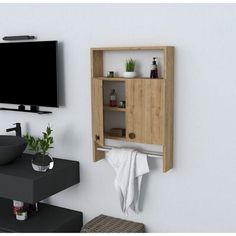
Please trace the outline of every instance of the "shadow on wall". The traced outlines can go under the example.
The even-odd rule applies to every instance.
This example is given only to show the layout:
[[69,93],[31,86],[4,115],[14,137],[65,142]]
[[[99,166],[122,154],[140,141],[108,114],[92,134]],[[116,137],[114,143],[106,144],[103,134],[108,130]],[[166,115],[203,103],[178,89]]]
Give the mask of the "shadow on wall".
[[65,98],[65,81],[64,64],[64,55],[63,44],[62,42],[58,42],[57,57],[57,67],[58,85],[58,95],[59,93],[58,100],[59,106],[65,106],[66,103]]

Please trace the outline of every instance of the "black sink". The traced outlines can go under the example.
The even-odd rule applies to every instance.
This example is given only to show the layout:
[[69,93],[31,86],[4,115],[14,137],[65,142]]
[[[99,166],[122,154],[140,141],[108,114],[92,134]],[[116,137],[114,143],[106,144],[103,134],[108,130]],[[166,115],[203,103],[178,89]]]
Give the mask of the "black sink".
[[8,164],[8,163],[12,162],[22,155],[21,154],[24,152],[24,151],[27,145],[27,142],[21,137],[4,135],[0,135],[0,165]]

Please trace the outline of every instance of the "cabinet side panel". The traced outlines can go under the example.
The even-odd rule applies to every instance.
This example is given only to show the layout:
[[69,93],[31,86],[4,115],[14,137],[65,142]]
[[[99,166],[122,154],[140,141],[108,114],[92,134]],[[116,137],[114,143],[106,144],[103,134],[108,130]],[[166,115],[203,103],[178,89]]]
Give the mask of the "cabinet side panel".
[[165,51],[165,66],[166,70],[165,75],[165,95],[164,102],[165,106],[164,117],[164,145],[163,150],[164,154],[163,159],[163,171],[166,172],[172,168],[173,168],[173,115],[174,103],[173,99],[174,91],[174,85],[173,87],[174,81],[173,79],[174,75],[174,48],[172,47],[168,47]]
[[94,140],[93,142],[93,161],[95,162],[105,158],[105,153],[101,151],[99,151],[96,149],[100,147]]
[[103,51],[98,51],[91,49],[91,77],[102,77],[103,75]]
[[[139,79],[135,79],[126,81],[126,99],[127,103],[126,116],[126,130],[127,128],[126,137],[127,140],[137,142],[149,144],[163,144],[163,91],[164,86],[163,80],[155,79],[151,80]],[[131,133],[135,134],[135,138],[130,138]]]
[[104,145],[104,134],[103,112],[103,81],[102,81],[98,79],[92,79],[92,91],[91,89],[92,95],[92,126],[93,144],[94,148],[93,146],[94,152],[93,150],[94,156],[93,158],[95,162],[98,159],[96,158],[101,159],[101,155],[95,155],[98,154],[96,150],[95,151],[96,146],[95,144],[102,146]]

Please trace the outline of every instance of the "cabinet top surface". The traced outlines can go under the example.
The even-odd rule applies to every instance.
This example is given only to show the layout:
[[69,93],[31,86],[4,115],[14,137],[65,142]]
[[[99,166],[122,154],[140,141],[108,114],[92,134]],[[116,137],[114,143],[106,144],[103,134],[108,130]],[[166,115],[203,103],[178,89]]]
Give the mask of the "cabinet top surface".
[[4,165],[0,166],[0,176],[3,175],[13,176],[30,180],[34,181],[54,174],[55,172],[62,171],[67,168],[71,166],[78,165],[78,161],[73,161],[55,158],[53,158],[54,162],[54,168],[51,170],[46,171],[48,172],[38,172],[34,171],[31,164],[32,156],[31,154],[24,154],[15,161],[14,162],[7,165]]
[[134,47],[105,47],[91,48],[91,50],[96,51],[128,51],[132,50],[136,51],[141,50],[165,50],[169,48],[175,48],[172,46],[136,46]]

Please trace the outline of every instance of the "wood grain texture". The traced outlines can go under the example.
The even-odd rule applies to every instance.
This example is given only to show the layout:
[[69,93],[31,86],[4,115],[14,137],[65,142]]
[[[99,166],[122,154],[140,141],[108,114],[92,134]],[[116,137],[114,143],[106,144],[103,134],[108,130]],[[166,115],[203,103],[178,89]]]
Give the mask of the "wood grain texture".
[[174,105],[174,79],[173,81],[174,75],[174,48],[172,47],[168,47],[165,51],[165,78],[164,107],[164,140],[163,153],[164,151],[163,160],[163,171],[166,172],[172,168],[173,168],[173,117],[174,111],[173,113]]
[[102,77],[103,75],[103,52],[101,51],[96,51],[92,49],[91,50],[91,76],[94,77]]
[[[118,81],[117,82],[121,81],[125,81],[130,80],[130,78],[120,77],[111,77],[113,78],[107,77],[94,77],[94,78],[106,81],[110,81],[114,82]],[[132,78],[132,80],[141,79],[150,80],[150,78],[148,77],[134,77],[136,78]],[[162,78],[157,78],[160,79],[164,79]],[[153,80],[152,78],[151,80]]]
[[125,137],[121,137],[113,136],[108,133],[105,133],[105,137],[106,139],[119,140],[124,141],[127,139]]
[[105,158],[105,154],[103,151],[99,151],[96,149],[102,146],[98,145],[94,140],[93,142],[93,161],[95,162]]
[[[93,142],[99,144],[97,145],[103,146],[104,144],[104,133],[103,128],[104,130],[103,111],[103,81],[95,79],[92,79],[92,92],[91,90],[92,96],[92,128]],[[100,157],[94,156],[94,160],[100,159],[98,158]],[[93,153],[96,154],[96,152]]]
[[[97,147],[104,146],[104,138],[115,139],[119,138],[104,134],[103,114],[103,110],[112,110],[103,104],[103,81],[117,82],[121,81],[125,82],[126,106],[125,110],[114,109],[111,111],[126,111],[126,137],[119,140],[150,144],[158,144],[163,145],[163,171],[166,172],[172,168],[173,168],[173,114],[174,104],[173,100],[174,86],[174,47],[170,46],[138,46],[134,47],[113,47],[91,48],[91,66],[92,88],[92,112],[93,134],[93,155],[94,161],[104,158],[105,154],[101,151],[97,151]],[[103,51],[140,51],[141,54],[143,50],[162,50],[164,54],[164,64],[163,68],[164,74],[164,78],[160,79],[138,78],[128,79],[121,77],[110,78],[104,77],[103,68]],[[96,135],[99,135],[99,140],[96,140]]]
[[105,111],[113,111],[120,112],[124,112],[127,110],[125,108],[115,107],[111,107],[108,105],[104,105],[103,108]]
[[131,51],[148,50],[164,50],[169,46],[137,46],[133,47],[106,47],[96,48],[92,48],[92,50],[97,51]]
[[115,82],[117,81],[118,82],[127,80],[123,77],[96,77],[94,78],[106,81],[110,81]]
[[[102,146],[104,143],[104,137],[103,126],[104,128],[103,119],[103,106],[102,108],[103,100],[103,82],[100,80],[95,79],[92,77],[96,77],[103,76],[103,52],[101,51],[95,51],[92,49],[90,50],[91,56],[91,92],[92,100],[91,98],[92,105],[91,103],[92,111],[92,127],[93,157],[93,161],[97,161],[102,159],[103,157],[104,159],[104,153],[100,151],[97,151],[97,147]],[[98,141],[96,137],[100,137]]]
[[[133,80],[131,79],[126,81],[126,131],[126,137],[127,141],[143,143],[148,144],[163,144],[163,98],[164,80],[155,79],[151,80],[147,80],[139,79]],[[135,138],[132,139],[132,134],[130,138],[130,134],[135,133]]]

